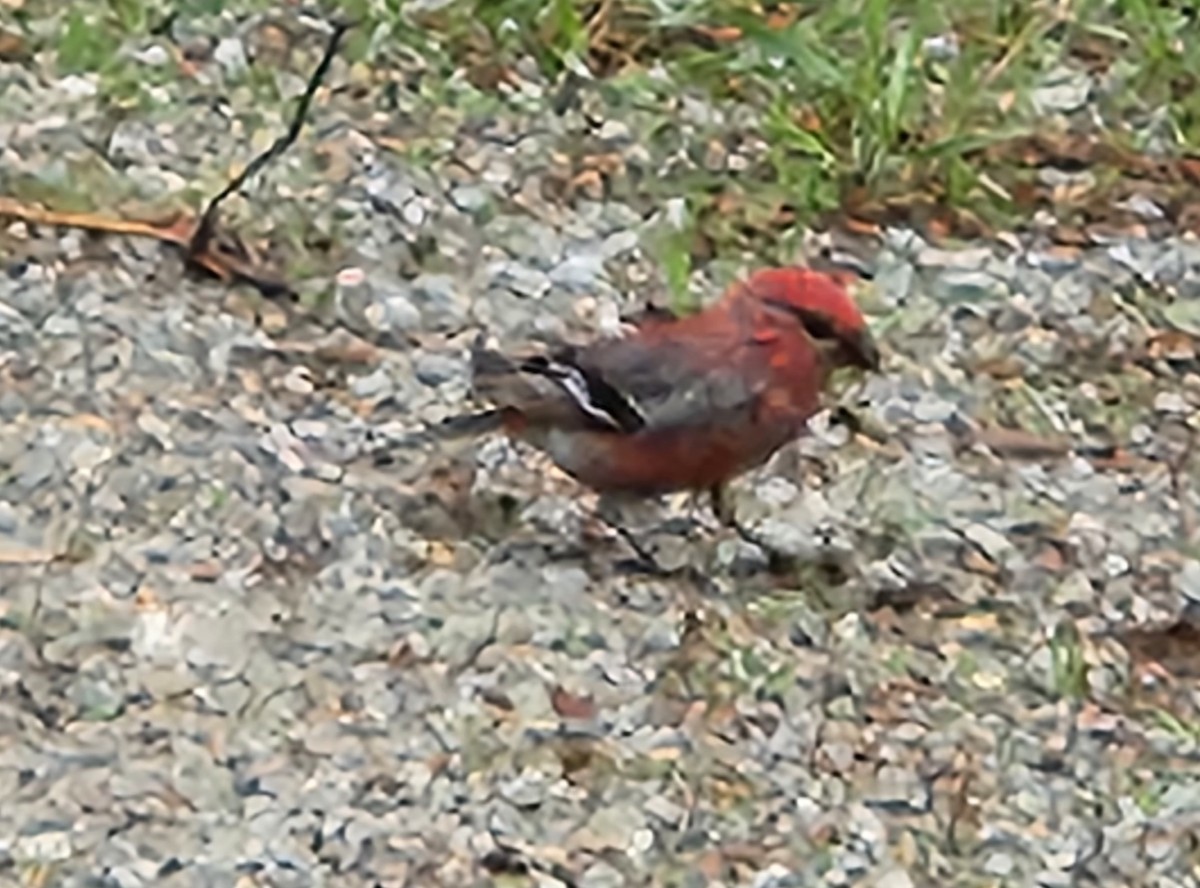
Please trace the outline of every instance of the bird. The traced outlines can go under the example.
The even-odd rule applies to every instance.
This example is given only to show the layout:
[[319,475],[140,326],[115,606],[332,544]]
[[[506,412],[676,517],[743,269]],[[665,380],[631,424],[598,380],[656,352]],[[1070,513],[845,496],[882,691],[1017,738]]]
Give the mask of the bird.
[[554,344],[513,354],[485,346],[482,332],[471,347],[472,394],[489,407],[443,420],[443,432],[457,437],[501,430],[546,454],[565,473],[598,493],[650,497],[682,491],[709,494],[713,512],[723,524],[739,527],[725,495],[728,482],[768,461],[779,449],[805,434],[808,420],[822,408],[822,395],[833,372],[845,366],[878,372],[882,355],[862,313],[845,286],[849,277],[794,265],[762,268],[731,284],[715,302],[691,315],[680,315],[652,306],[631,321],[630,331],[581,344]]

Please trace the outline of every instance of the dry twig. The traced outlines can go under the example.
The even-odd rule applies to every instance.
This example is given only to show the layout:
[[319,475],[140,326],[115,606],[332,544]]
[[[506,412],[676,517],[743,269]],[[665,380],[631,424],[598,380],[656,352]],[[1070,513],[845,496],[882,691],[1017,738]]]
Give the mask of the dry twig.
[[94,213],[62,212],[24,204],[16,199],[0,196],[0,216],[19,220],[35,225],[54,225],[101,233],[149,237],[180,249],[188,265],[208,272],[224,282],[239,281],[252,285],[267,297],[292,297],[295,293],[286,282],[262,268],[259,259],[250,248],[235,236],[219,232],[216,226],[221,203],[243,187],[248,180],[281,155],[298,138],[316,92],[326,75],[343,37],[352,25],[348,22],[335,22],[322,57],[310,77],[285,133],[253,160],[209,201],[199,219],[194,221],[188,214],[179,214],[166,222],[116,218]]

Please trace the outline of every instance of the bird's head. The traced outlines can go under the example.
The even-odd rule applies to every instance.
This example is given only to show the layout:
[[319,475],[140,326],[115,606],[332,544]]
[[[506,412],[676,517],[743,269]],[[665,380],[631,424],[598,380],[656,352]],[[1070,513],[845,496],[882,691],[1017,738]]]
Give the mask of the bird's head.
[[830,274],[799,266],[759,269],[744,282],[745,291],[772,309],[783,312],[797,319],[817,346],[829,355],[835,366],[850,366],[875,371],[880,368],[881,354],[862,314],[842,282]]

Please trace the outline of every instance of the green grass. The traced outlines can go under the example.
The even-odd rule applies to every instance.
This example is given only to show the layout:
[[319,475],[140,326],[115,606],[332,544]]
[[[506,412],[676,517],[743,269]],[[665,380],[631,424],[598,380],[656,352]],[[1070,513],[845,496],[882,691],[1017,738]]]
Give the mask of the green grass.
[[[1123,174],[1097,163],[1094,192],[1076,201],[1048,201],[1011,138],[1075,128],[1124,149],[1183,153],[1200,139],[1200,57],[1200,19],[1183,0],[861,0],[758,3],[750,0],[449,0],[440,4],[379,0],[323,0],[318,7],[359,21],[344,47],[349,60],[365,63],[382,84],[396,71],[437,120],[446,114],[483,118],[502,107],[533,114],[582,92],[608,117],[626,121],[656,160],[679,153],[691,159],[645,179],[610,183],[616,197],[649,206],[684,197],[688,211],[683,230],[665,231],[655,246],[677,301],[687,301],[686,284],[693,266],[717,253],[752,252],[767,260],[793,251],[795,234],[804,225],[850,209],[861,218],[967,230],[972,219],[986,228],[1011,228],[1045,207],[1071,223],[1081,221]],[[0,27],[24,32],[57,74],[99,72],[105,98],[118,109],[146,106],[147,79],[167,75],[132,63],[126,49],[159,40],[171,18],[220,37],[232,33],[234,18],[264,12],[285,23],[292,16],[266,0],[87,0],[71,4],[29,0],[16,12],[0,7]],[[1046,115],[1035,98],[1063,74],[1093,77],[1093,99],[1085,111]],[[731,138],[765,145],[738,169],[706,169],[700,159],[707,144]],[[680,122],[684,97],[719,109],[724,122]],[[513,69],[541,76],[541,95],[513,91],[502,74]],[[557,146],[575,158],[589,150],[578,141]],[[269,76],[252,65],[247,82]]]
[[[1063,128],[1069,120],[1040,117],[1034,92],[1062,71],[1104,70],[1111,86],[1094,105],[1103,115],[1103,137],[1122,146],[1142,147],[1149,118],[1165,117],[1167,147],[1181,150],[1199,138],[1200,55],[1184,51],[1200,37],[1200,18],[1185,11],[1188,4],[1140,0],[1027,1],[987,0],[966,4],[937,0],[864,0],[776,4],[773,15],[744,0],[615,0],[605,3],[564,0],[459,0],[423,17],[410,17],[394,3],[345,0],[344,6],[380,20],[400,41],[424,28],[420,40],[451,68],[533,61],[551,83],[584,68],[603,79],[610,95],[661,107],[684,92],[751,111],[755,133],[769,145],[764,156],[740,173],[680,175],[678,181],[658,182],[659,192],[688,195],[695,224],[720,241],[754,240],[852,203],[923,199],[933,205],[965,208],[992,225],[1004,225],[1029,212],[1020,188],[1033,177],[1015,157],[985,155],[985,150],[1015,136]],[[716,194],[736,193],[747,231],[711,210]],[[645,70],[661,63],[675,86],[648,85]],[[1088,128],[1095,122],[1082,111],[1068,122]],[[686,270],[667,247],[677,277]],[[712,33],[736,34],[735,39],[711,40]]]
[[1052,689],[1058,698],[1074,700],[1086,699],[1089,691],[1088,676],[1088,669],[1081,646],[1081,640],[1077,629],[1073,623],[1064,618],[1055,628],[1050,640]]

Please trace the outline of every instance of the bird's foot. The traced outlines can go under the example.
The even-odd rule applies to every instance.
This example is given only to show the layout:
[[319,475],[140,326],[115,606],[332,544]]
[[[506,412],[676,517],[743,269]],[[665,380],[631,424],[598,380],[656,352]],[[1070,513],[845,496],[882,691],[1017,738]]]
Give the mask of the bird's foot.
[[661,564],[649,550],[638,542],[635,535],[627,529],[621,528],[616,531],[627,547],[634,553],[633,557],[620,559],[614,563],[618,573],[647,575],[659,578],[666,578],[676,575],[679,569],[673,569]]
[[732,525],[733,529],[743,541],[759,550],[766,561],[766,572],[775,576],[785,575],[791,573],[795,566],[795,558],[791,555],[781,551],[774,546],[761,535],[740,522],[736,522]]
[[737,519],[735,508],[729,500],[726,488],[722,485],[711,489],[710,493],[713,511],[722,525],[733,530],[742,540],[760,550],[766,558],[767,570],[772,574],[787,574],[793,566],[794,559],[789,555],[780,551],[760,534]]
[[[685,557],[669,557],[674,556],[686,556],[686,533],[671,533],[670,539],[680,541],[682,549],[678,552],[669,552],[665,562],[658,547],[648,543],[648,535],[631,529],[616,517],[602,508],[596,512],[597,517],[616,534],[629,550],[634,553],[634,557],[622,560],[616,566],[619,572],[646,575],[665,580],[685,579],[692,586],[708,595],[718,591],[712,580],[705,572],[698,569]],[[676,519],[683,522],[688,519]]]

